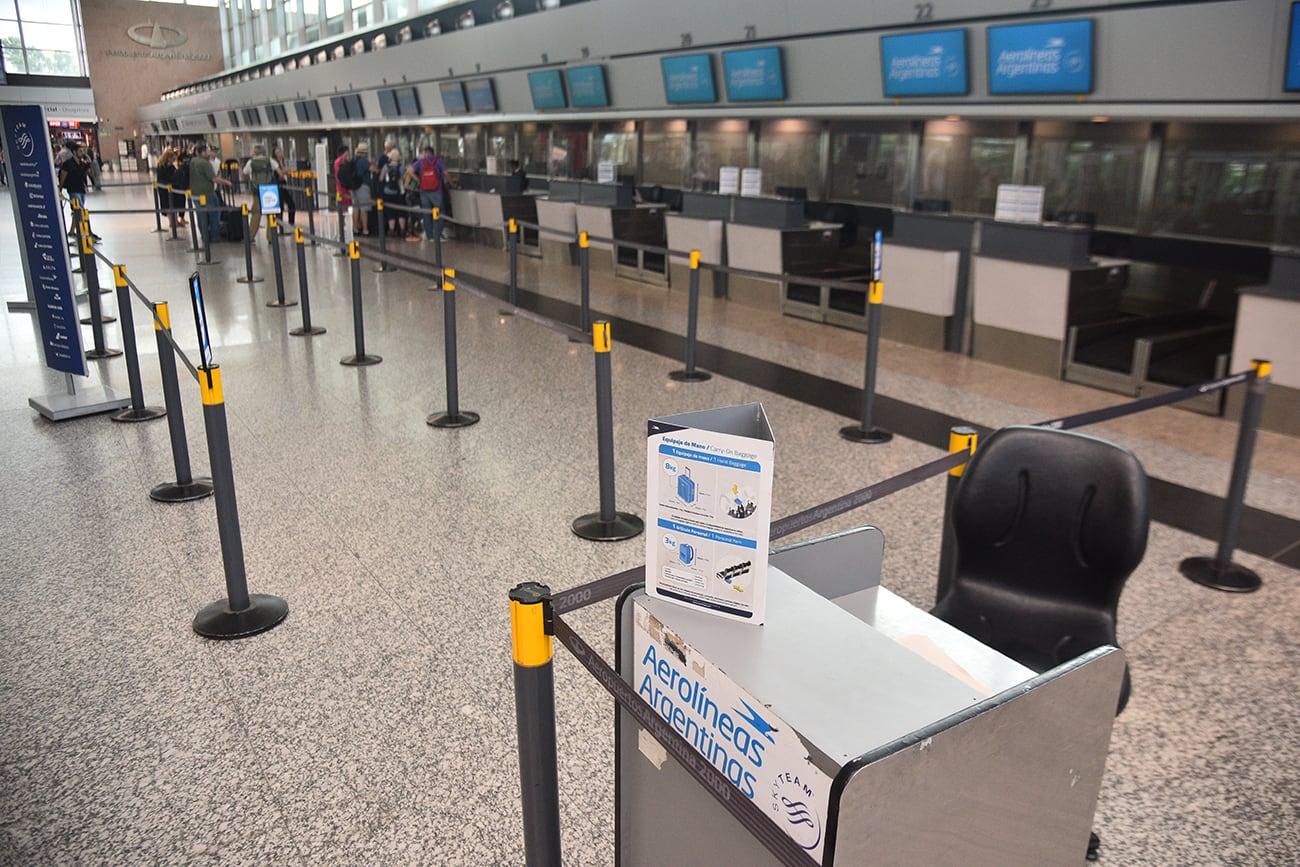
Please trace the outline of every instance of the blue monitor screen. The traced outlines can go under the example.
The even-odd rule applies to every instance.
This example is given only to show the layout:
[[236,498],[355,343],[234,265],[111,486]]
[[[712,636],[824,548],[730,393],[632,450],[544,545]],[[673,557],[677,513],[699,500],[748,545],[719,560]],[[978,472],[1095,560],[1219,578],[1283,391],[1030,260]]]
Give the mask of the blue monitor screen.
[[465,87],[470,110],[474,112],[493,112],[497,111],[492,79],[488,78],[466,80]]
[[712,70],[712,56],[708,54],[695,54],[660,58],[667,102],[671,104],[692,103],[709,103],[717,101]]
[[1291,92],[1300,91],[1300,3],[1293,3],[1291,7],[1288,47],[1284,89]]
[[558,70],[551,69],[532,72],[528,73],[528,80],[534,109],[538,110],[563,108],[567,107],[561,74]]
[[727,99],[731,101],[775,101],[784,100],[785,92],[780,49],[776,46],[723,52],[723,61]]
[[396,91],[389,89],[380,89],[378,93],[381,115],[386,118],[399,116],[400,112],[396,97]]
[[454,115],[468,113],[468,108],[463,87],[460,81],[438,83],[444,108],[447,114]]
[[421,113],[418,93],[416,87],[408,87],[395,90],[395,96],[399,115],[408,116],[419,116]]
[[935,96],[940,95],[965,95],[969,93],[966,30],[960,29],[901,35],[882,36],[880,41],[882,64],[883,91],[886,97]]
[[569,93],[574,107],[607,107],[609,103],[605,80],[604,70],[602,66],[572,67],[566,70]]
[[1046,23],[992,27],[988,29],[989,92],[996,95],[1015,94],[1084,94],[1092,92],[1093,24],[1090,18]]

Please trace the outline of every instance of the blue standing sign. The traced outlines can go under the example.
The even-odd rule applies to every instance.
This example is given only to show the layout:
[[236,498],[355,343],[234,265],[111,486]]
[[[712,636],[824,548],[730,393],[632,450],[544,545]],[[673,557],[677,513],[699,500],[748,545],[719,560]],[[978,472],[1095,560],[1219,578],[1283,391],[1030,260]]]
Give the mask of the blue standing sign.
[[11,181],[11,200],[20,237],[20,247],[30,296],[35,303],[47,366],[64,373],[87,376],[75,296],[62,219],[62,213],[43,108],[32,105],[0,105],[0,122]]

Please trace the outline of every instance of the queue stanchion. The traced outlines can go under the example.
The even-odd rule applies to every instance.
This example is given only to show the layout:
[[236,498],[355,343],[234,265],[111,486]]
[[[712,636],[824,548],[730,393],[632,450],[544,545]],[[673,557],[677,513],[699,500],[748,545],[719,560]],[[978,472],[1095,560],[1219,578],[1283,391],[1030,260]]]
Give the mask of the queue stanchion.
[[283,270],[281,254],[279,246],[279,235],[278,216],[274,214],[268,214],[267,232],[268,242],[271,246],[276,289],[276,299],[267,302],[265,306],[282,308],[296,306],[298,302],[286,300],[284,289]]
[[194,253],[201,252],[197,213],[195,209],[194,202],[191,191],[187,189],[185,192],[185,200],[188,213],[191,239],[192,246],[189,252]]
[[688,317],[685,365],[685,369],[670,372],[669,377],[676,381],[694,382],[705,381],[711,378],[710,373],[696,369],[696,353],[700,276],[700,263],[701,255],[698,250],[690,250],[689,267]]
[[112,416],[111,420],[119,422],[133,422],[151,420],[164,416],[166,410],[161,407],[146,407],[144,401],[130,295],[125,266],[120,264],[113,266],[117,300],[126,359],[128,381],[131,398],[131,406]]
[[644,521],[634,514],[615,511],[614,460],[610,323],[602,321],[594,324],[592,333],[596,372],[596,391],[600,508],[598,512],[581,516],[572,522],[572,531],[580,537],[597,541],[619,541],[635,537],[644,531]]
[[326,328],[312,325],[311,316],[306,265],[305,238],[301,227],[295,227],[294,234],[302,317],[301,327],[293,329],[289,332],[292,336],[310,336],[326,333]]
[[[74,239],[77,249],[77,256],[78,266],[70,273],[86,275],[86,267],[96,267],[96,261],[93,246],[94,237],[90,232],[87,218],[89,211],[84,208],[76,212],[79,216],[81,221],[76,224],[78,233]],[[88,315],[79,319],[79,323],[83,325],[94,325],[97,317],[101,325],[115,322],[116,318],[103,312],[102,304],[88,303]],[[81,239],[89,239],[91,248],[90,254],[86,256],[82,251],[85,242]],[[93,294],[87,289],[87,295],[94,294],[109,294],[107,288],[103,287]],[[96,274],[96,286],[98,286],[98,274]]]
[[442,282],[444,270],[443,264],[442,240],[440,210],[437,206],[431,209],[432,224],[434,228],[434,235],[435,269],[438,276],[438,282],[429,288],[435,291],[442,288]]
[[507,236],[509,268],[508,301],[511,309],[503,309],[499,311],[500,315],[505,316],[513,315],[513,310],[517,305],[518,279],[518,232],[519,228],[516,219],[512,217],[508,221],[508,231]]
[[174,349],[168,338],[171,329],[168,304],[160,301],[152,306],[160,370],[176,480],[155,485],[149,492],[150,498],[156,501],[170,503],[193,501],[211,496],[214,491],[212,478],[192,476]]
[[[199,206],[202,210],[205,231],[201,231],[203,259],[200,264],[207,265],[220,264],[221,260],[212,260],[211,255],[211,245],[213,241],[213,233],[207,202],[207,196],[203,193],[199,198]],[[219,212],[221,207],[219,197],[212,207]]]
[[[589,239],[587,231],[580,231],[577,241],[579,250],[580,280],[579,330],[582,335],[588,335],[590,331],[590,282],[589,259]],[[568,341],[574,343],[581,342],[586,338],[582,336],[569,336]]]
[[117,357],[124,353],[120,350],[107,348],[105,344],[104,321],[101,299],[101,288],[99,284],[98,269],[88,222],[84,220],[79,224],[78,235],[80,242],[80,259],[87,292],[93,343],[93,348],[84,352],[86,359],[100,360]]
[[351,226],[350,209],[344,210],[342,192],[336,190],[336,199],[338,219],[338,241],[345,246],[333,255],[337,258],[348,258],[347,246],[351,240],[346,228]]
[[441,280],[444,304],[444,335],[447,412],[430,415],[426,420],[429,425],[442,428],[453,428],[466,427],[477,423],[481,418],[476,412],[462,411],[459,406],[455,293],[455,269],[446,269],[442,274]]
[[1271,361],[1256,359],[1251,362],[1251,377],[1248,382],[1225,507],[1219,543],[1214,557],[1195,557],[1184,559],[1180,565],[1180,572],[1192,581],[1217,590],[1242,593],[1258,590],[1262,585],[1262,578],[1251,569],[1231,561],[1237,545],[1246,489],[1265,396],[1271,373]]
[[168,205],[168,212],[171,237],[167,240],[173,241],[180,240],[177,229],[180,222],[175,206],[174,197],[174,186],[168,183],[167,187]]
[[[936,605],[946,595],[954,579],[956,540],[955,531],[951,522],[951,508],[956,491],[966,467],[964,463],[948,470],[942,526],[942,538],[935,598]],[[975,429],[967,426],[955,426],[950,429],[949,453],[965,452],[969,455],[973,455],[977,446],[978,434]]]
[[839,432],[841,437],[850,441],[871,444],[880,444],[892,440],[892,433],[873,426],[873,416],[883,300],[883,283],[881,279],[882,231],[876,230],[873,248],[873,269],[868,291],[868,330],[861,420],[859,424],[843,427]]
[[263,278],[255,277],[253,273],[252,256],[252,246],[250,213],[247,203],[241,203],[241,216],[244,228],[243,235],[243,243],[246,273],[244,277],[236,278],[236,282],[248,284],[263,282]]
[[516,585],[509,593],[515,700],[526,867],[562,867],[561,848],[553,655],[553,614],[549,587],[534,581]]
[[84,274],[83,240],[82,229],[83,222],[80,203],[75,199],[69,198],[70,215],[69,215],[71,228],[68,232],[67,242],[68,248],[76,254],[76,267],[72,268],[70,274]]
[[155,221],[156,227],[153,233],[162,233],[165,231],[162,227],[161,222],[161,192],[158,183],[154,180],[152,187],[154,195],[155,211]]
[[[376,203],[378,230],[379,249],[381,256],[387,256],[387,231],[383,200],[379,199]],[[376,273],[385,273],[398,270],[393,266],[389,265],[386,259],[381,259],[379,266],[373,269]]]
[[226,598],[207,605],[196,614],[192,622],[192,629],[203,637],[226,640],[253,636],[278,625],[288,615],[288,605],[282,598],[266,594],[249,594],[239,522],[226,414],[219,365],[211,364],[198,368],[206,433],[215,494],[218,529],[227,591]]
[[349,242],[347,252],[350,259],[355,343],[355,353],[342,359],[340,363],[347,366],[367,366],[382,362],[382,357],[375,355],[368,355],[365,350],[364,337],[364,324],[362,302],[360,268],[360,243],[354,240]]
[[315,216],[316,210],[316,199],[310,184],[306,188],[305,200],[307,207],[308,221],[309,231],[312,236],[311,246],[318,246],[319,242],[315,240],[316,234]]

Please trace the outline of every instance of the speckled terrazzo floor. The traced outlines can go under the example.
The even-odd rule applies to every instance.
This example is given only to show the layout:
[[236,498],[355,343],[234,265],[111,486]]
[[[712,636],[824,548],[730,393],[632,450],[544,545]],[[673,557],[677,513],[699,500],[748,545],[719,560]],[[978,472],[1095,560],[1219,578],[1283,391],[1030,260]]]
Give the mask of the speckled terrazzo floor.
[[[249,588],[286,597],[292,612],[280,627],[246,642],[207,643],[189,630],[194,612],[225,593],[212,501],[163,507],[146,497],[149,487],[175,477],[165,421],[122,426],[99,416],[51,425],[27,407],[27,397],[60,391],[63,378],[42,368],[33,317],[6,312],[0,331],[0,514],[0,864],[522,864],[506,591],[520,580],[569,587],[638,563],[644,543],[585,543],[568,531],[571,518],[597,508],[592,352],[467,292],[459,294],[460,406],[484,417],[467,430],[433,430],[424,418],[444,408],[441,298],[419,276],[363,270],[366,347],[385,361],[361,370],[337,364],[354,349],[347,271],[326,247],[308,250],[314,320],[329,332],[311,340],[287,336],[300,312],[265,307],[274,286],[235,284],[244,267],[238,248],[218,247],[221,264],[204,268],[216,359],[222,366]],[[1238,557],[1266,577],[1260,593],[1229,597],[1186,582],[1175,568],[1184,555],[1213,553],[1213,542],[1156,524],[1144,564],[1130,581],[1121,606],[1121,635],[1133,664],[1134,697],[1117,723],[1097,820],[1107,865],[1280,865],[1300,861],[1299,737],[1300,573],[1250,554]],[[884,447],[852,446],[835,435],[845,418],[720,375],[705,384],[677,385],[665,376],[681,362],[621,344],[613,335],[618,507],[643,512],[643,421],[649,416],[760,399],[778,436],[774,516],[790,514],[940,455],[933,446],[900,437]],[[1113,402],[1113,396],[890,343],[882,352],[881,393],[995,426]],[[557,650],[564,860],[575,866],[613,863],[611,700],[562,649]],[[849,383],[861,380],[861,335],[710,300],[703,305],[700,339]],[[1225,489],[1235,430],[1229,422],[1167,410],[1097,430],[1134,448],[1153,473],[1217,495]],[[874,522],[887,536],[886,585],[920,606],[932,601],[943,482],[934,479],[802,535]],[[100,217],[102,247],[152,299],[171,301],[178,341],[192,345],[184,278],[194,267],[185,245],[153,234],[150,216]],[[1264,433],[1247,500],[1262,510],[1300,518],[1300,442]],[[596,309],[674,330],[683,327],[685,295],[596,274],[592,285]],[[467,286],[505,279],[501,252],[456,241],[445,249]],[[0,282],[9,300],[23,292],[8,196],[0,193]],[[576,296],[571,269],[523,259],[523,285],[569,301]],[[208,467],[198,390],[182,380],[189,447],[196,475]],[[570,621],[608,658],[612,653],[611,604],[581,610]],[[136,310],[144,383],[150,404],[162,401],[152,327]],[[91,195],[91,210],[146,202],[142,189]],[[121,361],[93,363],[115,389],[127,390]],[[270,250],[254,250],[256,271],[270,275]],[[296,265],[285,256],[288,293],[296,296]]]

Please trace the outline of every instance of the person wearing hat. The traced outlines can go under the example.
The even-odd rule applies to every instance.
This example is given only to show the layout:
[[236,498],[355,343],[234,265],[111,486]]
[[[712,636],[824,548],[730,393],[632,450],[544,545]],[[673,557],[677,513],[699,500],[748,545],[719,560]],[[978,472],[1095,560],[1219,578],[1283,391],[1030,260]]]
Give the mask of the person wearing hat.
[[356,146],[355,155],[355,172],[362,181],[361,186],[352,191],[352,202],[354,207],[355,223],[354,228],[358,236],[369,235],[369,221],[370,211],[374,205],[373,187],[373,173],[378,170],[373,167],[369,155],[369,147],[367,142],[363,141]]
[[206,242],[214,243],[220,239],[220,204],[216,195],[216,186],[234,187],[231,182],[218,176],[211,159],[211,152],[207,143],[202,141],[195,146],[194,155],[189,167],[189,188],[191,196],[194,201],[200,229]]
[[280,169],[278,162],[267,156],[266,146],[262,144],[254,144],[252,158],[246,162],[241,172],[249,181],[253,199],[249,214],[250,243],[255,243],[261,220],[262,212],[260,189],[262,185],[276,184]]

